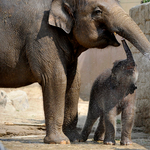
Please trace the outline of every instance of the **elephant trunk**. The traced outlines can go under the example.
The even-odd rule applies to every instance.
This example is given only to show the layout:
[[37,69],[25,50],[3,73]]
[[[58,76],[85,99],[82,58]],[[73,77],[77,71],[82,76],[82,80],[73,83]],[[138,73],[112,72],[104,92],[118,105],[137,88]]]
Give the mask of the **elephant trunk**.
[[134,67],[135,67],[135,62],[133,58],[132,54],[125,40],[123,38],[122,42],[124,49],[126,53],[128,65]]
[[138,26],[132,19],[120,6],[116,5],[111,9],[111,16],[113,19],[111,21],[111,26],[112,30],[129,41],[144,55],[150,59],[150,44],[149,42],[141,30]]

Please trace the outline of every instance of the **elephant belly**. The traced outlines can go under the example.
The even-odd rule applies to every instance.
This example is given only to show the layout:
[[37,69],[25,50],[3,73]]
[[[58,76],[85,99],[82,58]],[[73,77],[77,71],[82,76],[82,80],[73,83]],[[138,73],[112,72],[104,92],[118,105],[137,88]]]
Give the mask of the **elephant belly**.
[[0,87],[8,87],[13,88],[14,86],[14,88],[28,85],[33,83],[37,81],[35,80],[33,75],[28,65],[26,63],[26,65],[22,63],[21,63],[19,64],[14,68],[9,67],[4,65],[2,66],[1,64],[0,69]]

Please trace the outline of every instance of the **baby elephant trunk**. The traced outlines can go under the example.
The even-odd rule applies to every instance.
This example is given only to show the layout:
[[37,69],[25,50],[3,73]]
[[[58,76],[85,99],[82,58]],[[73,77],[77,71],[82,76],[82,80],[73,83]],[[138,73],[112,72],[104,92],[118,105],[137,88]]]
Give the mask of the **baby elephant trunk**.
[[131,52],[124,38],[122,41],[122,42],[124,49],[126,53],[128,65],[131,67],[135,67],[135,63]]

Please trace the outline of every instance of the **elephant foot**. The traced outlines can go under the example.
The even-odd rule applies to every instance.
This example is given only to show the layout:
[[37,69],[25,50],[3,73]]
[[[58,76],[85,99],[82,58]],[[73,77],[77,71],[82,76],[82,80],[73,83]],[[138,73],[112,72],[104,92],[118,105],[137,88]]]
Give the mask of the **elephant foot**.
[[115,145],[115,140],[109,140],[105,139],[103,143],[107,145]]
[[75,129],[73,130],[64,130],[64,134],[68,137],[71,142],[79,142],[79,138],[80,136],[77,130]]
[[87,136],[85,136],[81,134],[80,139],[79,137],[79,142],[85,142],[87,140]]
[[129,139],[124,139],[126,140],[121,140],[120,143],[120,145],[132,145],[132,141]]
[[87,140],[85,140],[81,138],[80,140],[79,138],[79,142],[85,142]]
[[51,134],[50,136],[46,136],[44,139],[44,143],[49,144],[70,144],[70,142],[68,138],[64,135],[63,136],[63,132],[61,135],[55,134]]
[[95,134],[94,137],[94,141],[104,141],[104,135],[99,136]]
[[83,142],[87,141],[88,135],[89,135],[87,130],[83,130],[81,133],[80,137],[79,142]]
[[80,137],[79,142],[86,142],[87,140],[87,139]]

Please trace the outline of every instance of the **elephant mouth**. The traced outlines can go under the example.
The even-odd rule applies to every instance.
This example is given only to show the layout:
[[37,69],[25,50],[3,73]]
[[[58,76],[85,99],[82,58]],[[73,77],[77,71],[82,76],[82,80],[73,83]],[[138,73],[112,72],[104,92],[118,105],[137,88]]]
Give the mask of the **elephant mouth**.
[[106,33],[105,33],[107,37],[108,42],[108,46],[109,45],[116,47],[120,46],[120,44],[117,39],[116,36],[117,34],[114,32],[106,31]]
[[111,33],[111,39],[110,43],[111,45],[116,47],[120,46],[120,44],[117,39],[116,36],[117,35],[115,31],[114,33]]
[[106,48],[108,46],[112,46],[116,47],[120,46],[120,44],[117,39],[116,36],[117,34],[114,32],[110,31],[107,29],[103,29],[99,31],[99,33],[100,37],[99,35],[100,39],[98,40],[99,42],[99,47],[97,48]]

